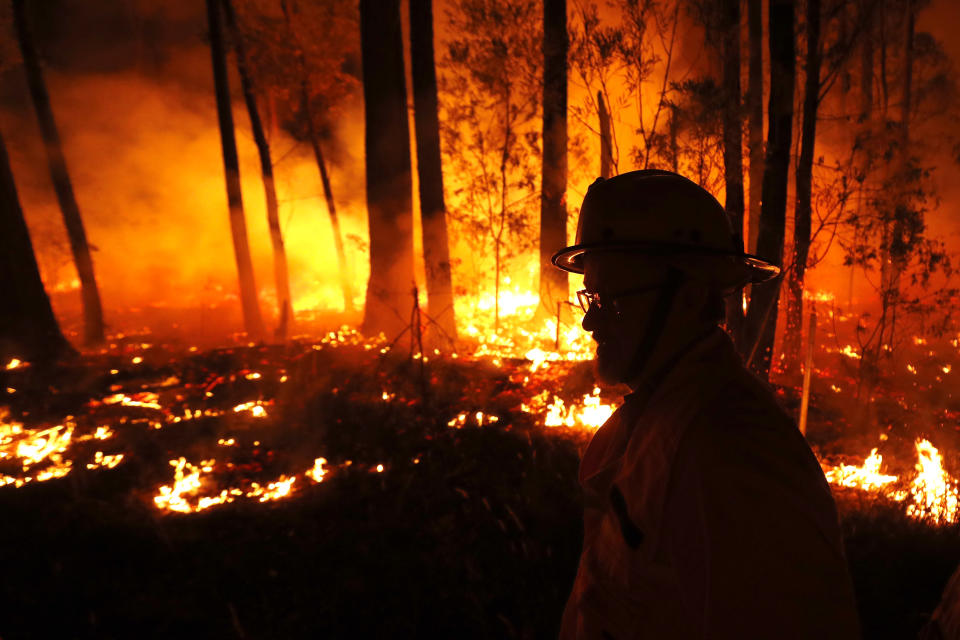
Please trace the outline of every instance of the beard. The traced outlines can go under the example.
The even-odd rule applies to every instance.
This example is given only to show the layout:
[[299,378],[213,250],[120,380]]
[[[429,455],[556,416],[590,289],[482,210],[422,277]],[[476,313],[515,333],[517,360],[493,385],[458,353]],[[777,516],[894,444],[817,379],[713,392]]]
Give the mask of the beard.
[[611,342],[599,342],[596,351],[596,356],[594,361],[597,378],[603,383],[613,385],[627,381],[632,357],[632,350],[628,351]]

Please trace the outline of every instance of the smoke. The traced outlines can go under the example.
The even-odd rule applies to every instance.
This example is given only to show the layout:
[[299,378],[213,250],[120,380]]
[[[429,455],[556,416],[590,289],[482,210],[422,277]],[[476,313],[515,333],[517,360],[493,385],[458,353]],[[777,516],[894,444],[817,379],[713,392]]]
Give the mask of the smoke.
[[[80,59],[46,67],[46,77],[73,184],[94,253],[95,266],[109,324],[112,310],[150,305],[183,308],[216,306],[237,295],[237,278],[230,233],[210,58],[202,3],[155,3],[138,19],[163,30],[141,42],[116,43],[119,18],[104,21],[96,42],[39,43],[49,62],[65,58],[64,47],[77,45]],[[271,144],[295,310],[340,311],[343,307],[331,229],[316,164],[308,145],[298,143],[273,126]],[[58,208],[49,179],[42,142],[19,65],[5,71],[6,86],[0,121],[9,147],[20,196],[40,262],[43,277],[60,317],[71,320],[80,296],[56,294],[73,288],[76,277]],[[362,248],[367,234],[363,202],[362,159],[362,145],[346,142],[362,140],[362,113],[356,104],[347,107],[337,129],[331,174],[353,278],[363,283],[368,265]],[[258,157],[235,72],[231,70],[236,134],[249,239],[265,318],[273,325],[276,312],[271,247]],[[78,16],[88,8],[65,5]]]

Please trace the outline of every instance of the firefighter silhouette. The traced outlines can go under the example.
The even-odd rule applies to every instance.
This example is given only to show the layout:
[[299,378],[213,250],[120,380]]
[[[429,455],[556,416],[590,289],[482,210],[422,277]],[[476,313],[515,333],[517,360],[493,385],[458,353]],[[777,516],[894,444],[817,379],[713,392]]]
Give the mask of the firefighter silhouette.
[[581,210],[575,244],[554,254],[553,263],[559,268],[584,275],[584,289],[577,294],[585,314],[582,327],[597,340],[597,374],[606,382],[630,385],[624,403],[596,433],[583,456],[579,475],[584,494],[584,541],[577,576],[563,616],[561,639],[709,638],[853,638],[859,635],[854,598],[833,499],[819,464],[791,418],[780,408],[770,387],[748,371],[722,327],[725,297],[749,283],[761,283],[778,275],[779,267],[745,253],[720,204],[704,189],[678,174],[646,169],[596,181],[587,192]]

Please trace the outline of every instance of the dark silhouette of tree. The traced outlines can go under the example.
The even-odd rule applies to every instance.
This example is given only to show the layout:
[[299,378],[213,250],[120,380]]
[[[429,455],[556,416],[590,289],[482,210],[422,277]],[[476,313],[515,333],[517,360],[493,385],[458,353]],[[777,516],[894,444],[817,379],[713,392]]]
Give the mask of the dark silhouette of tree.
[[456,339],[456,330],[453,293],[440,143],[436,71],[435,67],[432,0],[410,0],[411,63],[414,100],[414,113],[424,258],[429,314],[449,338]]
[[236,145],[220,13],[220,0],[206,0],[211,53],[228,204],[230,222],[235,258],[237,264],[240,296],[245,329],[250,339],[259,340],[264,337],[264,328],[261,315],[250,252],[245,217],[243,207]]
[[401,22],[399,0],[360,0],[361,43],[365,113],[366,190],[370,244],[370,275],[362,330],[368,334],[397,332],[407,325],[413,300],[411,294],[414,287],[412,209],[412,185]]
[[600,137],[600,176],[606,179],[612,177],[613,173],[612,136],[610,115],[605,102],[602,91],[598,91],[597,96]]
[[84,325],[84,344],[90,345],[104,341],[104,325],[101,301],[94,270],[90,247],[68,171],[58,130],[54,117],[37,50],[32,38],[25,11],[25,0],[13,0],[12,4],[15,29],[25,68],[29,89],[43,138],[51,178],[67,232],[73,258],[81,285]]
[[261,120],[257,103],[257,94],[251,75],[242,34],[238,27],[231,0],[223,0],[224,15],[231,34],[242,88],[253,135],[258,151],[265,194],[267,219],[273,251],[274,263],[274,278],[278,307],[278,325],[275,333],[278,339],[286,339],[290,334],[294,320],[290,291],[287,258],[279,217],[279,210],[269,143]]
[[553,268],[551,257],[560,248],[566,246],[567,211],[566,206],[567,166],[567,60],[568,45],[566,0],[543,0],[543,103],[541,205],[540,212],[540,300],[542,308],[552,315],[557,305],[569,298],[568,272]]
[[[786,217],[788,175],[791,145],[795,69],[794,0],[770,0],[769,11],[770,90],[768,106],[768,136],[763,180],[762,201],[757,253],[762,258],[775,264],[782,265]],[[746,355],[754,371],[766,380],[769,374],[776,330],[779,295],[781,279],[777,278],[766,283],[753,286],[746,319],[744,344],[748,351]]]
[[44,361],[74,353],[72,348],[62,334],[53,312],[39,272],[30,236],[19,200],[4,141],[0,136],[0,298],[4,301],[0,308],[0,366],[15,357],[27,361]]
[[[723,143],[725,195],[725,209],[735,235],[742,247],[743,241],[744,204],[742,142],[742,123],[740,75],[740,0],[723,0],[720,21],[722,40],[722,84],[724,104],[723,115]],[[742,291],[728,297],[726,318],[727,330],[738,345],[742,340],[743,309],[742,304]]]
[[763,58],[762,39],[763,35],[762,12],[762,0],[747,0],[748,12],[748,47],[749,51],[748,76],[748,88],[746,97],[748,121],[749,175],[749,193],[747,225],[748,229],[747,248],[750,252],[756,252],[761,203],[764,153],[763,138]]
[[821,61],[820,48],[821,0],[806,0],[806,52],[804,94],[802,109],[801,147],[795,174],[795,204],[794,213],[793,264],[787,275],[788,288],[784,344],[787,362],[791,365],[799,363],[803,331],[802,321],[803,303],[803,287],[810,247],[812,216],[813,167],[817,116],[821,87],[820,77]]

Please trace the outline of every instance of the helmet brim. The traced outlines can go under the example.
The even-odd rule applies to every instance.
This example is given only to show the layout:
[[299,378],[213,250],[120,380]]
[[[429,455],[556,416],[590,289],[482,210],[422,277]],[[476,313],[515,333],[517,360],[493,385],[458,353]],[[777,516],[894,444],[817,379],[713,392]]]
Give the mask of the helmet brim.
[[703,277],[725,290],[735,289],[745,285],[765,282],[779,276],[781,268],[752,254],[711,249],[706,247],[677,244],[625,243],[575,244],[553,254],[551,261],[556,267],[569,272],[583,274],[583,256],[589,252],[610,252],[629,253],[663,258],[681,269]]

